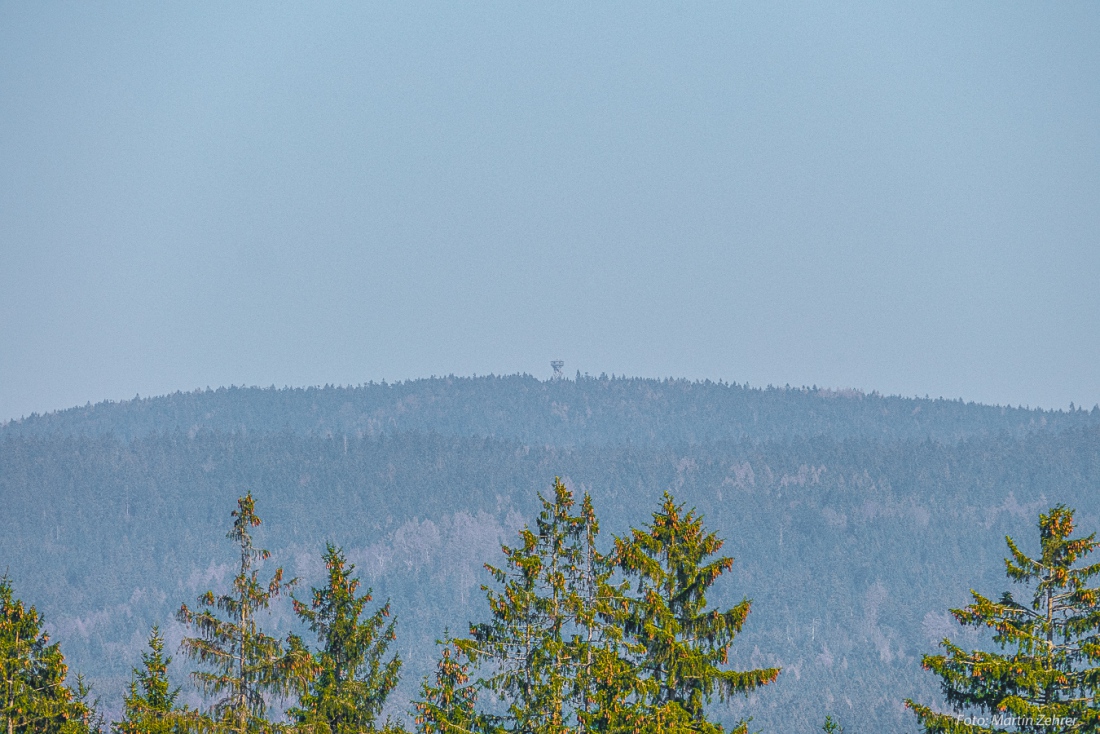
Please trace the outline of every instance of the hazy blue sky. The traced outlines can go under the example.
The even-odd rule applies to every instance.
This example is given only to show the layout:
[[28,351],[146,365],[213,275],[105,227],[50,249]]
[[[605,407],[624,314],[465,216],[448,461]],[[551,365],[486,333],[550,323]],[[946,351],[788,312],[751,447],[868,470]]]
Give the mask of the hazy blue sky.
[[452,373],[550,373],[549,359],[564,358],[567,371],[819,385],[1053,407],[1100,402],[1100,2],[1014,3],[441,3],[51,3],[2,1],[0,5],[0,420],[94,401],[229,384],[341,384]]

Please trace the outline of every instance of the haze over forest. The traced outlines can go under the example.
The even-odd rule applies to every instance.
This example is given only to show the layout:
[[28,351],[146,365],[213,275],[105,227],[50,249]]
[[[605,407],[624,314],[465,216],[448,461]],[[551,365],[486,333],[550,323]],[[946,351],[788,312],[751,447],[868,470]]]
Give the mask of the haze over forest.
[[[235,498],[250,491],[265,522],[260,540],[278,562],[313,586],[321,581],[320,555],[326,540],[341,544],[379,599],[391,599],[405,671],[388,710],[402,715],[434,662],[434,640],[485,616],[483,563],[501,563],[500,547],[535,516],[538,492],[547,493],[555,476],[593,497],[607,540],[646,520],[665,491],[702,512],[736,562],[711,599],[715,605],[753,598],[750,620],[732,648],[734,667],[780,666],[778,682],[733,705],[712,708],[729,722],[749,715],[763,731],[813,731],[830,712],[852,731],[916,730],[903,698],[939,701],[938,684],[918,663],[945,636],[962,634],[945,612],[966,602],[970,587],[994,594],[1006,588],[1001,561],[1006,533],[1032,551],[1037,513],[1058,502],[1076,507],[1083,530],[1100,529],[1100,410],[1043,411],[809,388],[755,388],[723,383],[580,376],[547,381],[515,375],[304,389],[229,388],[86,406],[9,423],[0,428],[0,492],[8,509],[0,554],[21,595],[43,612],[74,669],[86,673],[115,708],[152,624],[161,624],[172,647],[184,633],[171,615],[204,588],[225,583],[234,556],[224,537]],[[291,616],[284,607],[271,618],[275,630],[290,630]]]

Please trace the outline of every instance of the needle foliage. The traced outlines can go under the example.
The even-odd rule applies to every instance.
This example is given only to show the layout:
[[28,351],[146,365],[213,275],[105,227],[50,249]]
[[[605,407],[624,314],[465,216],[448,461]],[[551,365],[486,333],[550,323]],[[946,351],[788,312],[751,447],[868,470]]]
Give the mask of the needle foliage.
[[[704,705],[716,696],[723,701],[734,695],[748,693],[773,682],[781,671],[777,667],[740,671],[727,669],[730,647],[744,626],[752,604],[747,598],[728,610],[709,609],[706,595],[721,575],[731,570],[733,558],[717,555],[724,542],[705,528],[702,516],[686,508],[666,492],[660,508],[652,514],[652,522],[616,540],[615,554],[622,571],[634,584],[623,631],[639,651],[637,662],[642,707],[648,721],[660,721],[659,730],[721,732],[723,727],[710,721]],[[747,724],[741,721],[733,731],[747,732]]]
[[[666,496],[651,525],[615,540],[613,552],[605,554],[596,549],[599,527],[590,498],[585,494],[578,507],[573,494],[560,480],[555,480],[553,497],[540,497],[542,509],[534,524],[521,530],[518,545],[502,547],[506,563],[487,567],[496,585],[484,587],[491,619],[471,625],[470,636],[445,646],[434,685],[425,682],[416,722],[424,734],[469,732],[528,734],[703,732],[719,734],[725,730],[707,717],[707,702],[749,692],[776,679],[778,668],[743,671],[728,670],[729,649],[750,612],[748,599],[726,611],[708,608],[707,591],[732,564],[732,558],[714,557],[723,543],[704,528],[702,518]],[[498,705],[479,707],[477,702],[488,699]],[[748,731],[744,721],[734,731]]]
[[359,594],[360,581],[354,576],[354,565],[348,564],[344,552],[328,543],[324,557],[328,577],[326,586],[312,588],[312,600],[308,603],[294,599],[296,615],[318,636],[321,647],[315,658],[316,673],[299,703],[290,713],[298,723],[300,730],[325,734],[359,734],[376,731],[377,721],[388,696],[397,685],[401,664],[401,658],[395,654],[387,659],[388,646],[396,639],[396,619],[392,618],[388,602],[370,614],[366,614],[366,605],[372,601],[371,589]]
[[188,730],[187,719],[190,712],[176,704],[180,689],[171,686],[168,676],[168,667],[173,659],[164,653],[164,642],[158,627],[153,626],[148,642],[148,651],[143,653],[141,666],[133,669],[133,676],[128,693],[124,699],[124,718],[113,726],[117,734],[179,734]]
[[299,639],[292,635],[284,642],[263,632],[257,616],[269,607],[273,599],[288,592],[295,581],[284,581],[282,568],[278,568],[266,583],[261,582],[257,565],[271,556],[267,551],[253,547],[251,531],[263,522],[255,513],[255,503],[250,493],[238,499],[238,508],[232,512],[233,524],[227,536],[239,546],[239,568],[228,593],[217,595],[211,590],[199,596],[197,611],[183,605],[176,616],[178,620],[192,629],[196,636],[183,638],[181,648],[187,656],[206,668],[190,675],[205,697],[214,700],[209,710],[210,724],[222,731],[234,734],[253,734],[271,731],[274,727],[267,717],[268,695],[286,695],[301,689],[314,673],[314,661]]
[[34,606],[27,607],[22,600],[15,597],[11,579],[0,576],[0,725],[7,734],[90,734],[102,730],[103,725],[83,678],[78,678],[76,692],[65,685],[68,669],[58,644],[50,642],[49,634],[43,630],[43,620]]
[[989,631],[1001,651],[967,650],[944,638],[943,654],[924,656],[923,667],[939,676],[946,703],[955,713],[947,713],[907,700],[926,733],[1054,732],[1100,732],[1100,594],[1091,581],[1100,573],[1100,564],[1081,563],[1098,545],[1094,534],[1073,539],[1075,511],[1060,505],[1039,516],[1040,555],[1034,559],[1022,552],[1012,538],[1006,538],[1009,554],[1005,561],[1006,574],[1014,582],[1030,588],[1023,601],[1005,591],[997,601],[972,591],[973,603],[950,612],[960,624]]

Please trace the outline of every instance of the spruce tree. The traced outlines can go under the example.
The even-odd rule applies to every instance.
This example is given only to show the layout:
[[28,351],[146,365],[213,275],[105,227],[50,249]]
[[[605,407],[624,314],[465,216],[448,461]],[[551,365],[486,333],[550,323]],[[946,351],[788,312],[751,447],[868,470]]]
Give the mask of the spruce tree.
[[[735,694],[750,692],[774,681],[780,671],[776,668],[736,671],[724,669],[734,637],[741,631],[752,605],[747,598],[729,610],[708,609],[706,595],[718,578],[732,567],[733,558],[715,556],[724,544],[715,534],[705,530],[702,517],[678,504],[666,491],[661,508],[653,514],[652,524],[632,531],[630,536],[616,539],[616,557],[623,572],[635,582],[624,631],[640,652],[637,664],[645,716],[658,731],[723,731],[707,719],[704,706],[715,694],[723,700]],[[747,732],[747,724],[742,721],[734,731]]]
[[939,676],[946,702],[956,715],[939,712],[911,700],[907,702],[926,732],[1100,732],[1100,591],[1089,582],[1100,573],[1100,564],[1078,565],[1098,544],[1094,534],[1074,539],[1074,510],[1058,505],[1039,517],[1040,555],[1034,559],[1024,554],[1010,536],[1006,538],[1010,557],[1005,559],[1006,574],[1014,582],[1030,586],[1031,599],[1019,602],[1011,592],[1004,592],[996,602],[972,590],[973,603],[950,612],[960,624],[990,631],[1001,652],[962,649],[946,638],[941,644],[945,654],[924,656],[922,666]]
[[[616,541],[614,554],[604,555],[597,550],[599,527],[590,498],[585,494],[578,513],[573,494],[557,479],[552,500],[539,495],[543,507],[534,525],[522,529],[518,546],[503,548],[506,563],[500,568],[486,565],[497,585],[485,588],[492,619],[471,626],[470,638],[453,641],[457,651],[484,676],[467,686],[454,677],[466,674],[465,662],[460,666],[445,652],[435,686],[425,685],[417,722],[423,732],[473,731],[524,734],[721,732],[722,728],[706,720],[702,705],[714,695],[722,698],[772,682],[780,671],[769,669],[742,672],[723,670],[731,643],[743,625],[751,604],[747,600],[725,613],[707,609],[706,591],[733,561],[727,558],[710,559],[723,545],[693,512],[685,514],[668,496],[652,527]],[[495,716],[474,715],[478,689],[487,689],[506,709]],[[617,570],[638,580],[634,593],[625,579],[616,580]]]
[[478,682],[507,702],[506,728],[510,731],[538,734],[562,734],[576,727],[571,719],[576,663],[567,633],[575,623],[576,613],[570,585],[579,562],[577,538],[584,532],[582,519],[571,514],[574,503],[572,493],[556,478],[553,501],[539,495],[542,507],[533,530],[526,526],[520,533],[520,545],[502,548],[506,558],[504,569],[485,565],[501,589],[485,587],[492,620],[471,626],[471,639],[457,640],[456,644],[473,664],[491,669],[490,675]]
[[61,728],[61,734],[107,734],[107,722],[100,710],[100,700],[92,695],[92,689],[82,674],[78,674],[75,689],[73,693],[73,713],[69,720]]
[[544,713],[545,721],[540,730],[549,734],[559,734],[572,728],[570,709],[582,659],[571,639],[583,598],[576,587],[577,571],[582,562],[580,539],[583,534],[583,518],[573,514],[574,497],[559,478],[555,478],[553,501],[540,497],[544,508],[536,520],[534,554],[534,566],[541,568],[540,591],[536,597],[536,609],[541,620],[542,630],[532,658],[535,666],[533,673],[534,692],[533,699]]
[[577,561],[570,580],[570,599],[576,626],[569,651],[573,661],[575,701],[575,715],[582,731],[631,732],[640,731],[643,715],[636,704],[639,692],[636,668],[627,657],[630,651],[624,640],[623,631],[627,610],[625,582],[614,583],[615,566],[613,557],[598,550],[599,525],[590,496],[586,493],[582,499],[579,517],[580,529],[577,548],[572,555]]
[[15,596],[10,578],[0,576],[0,725],[7,734],[74,734],[97,724],[94,712],[85,700],[88,695],[87,687],[79,679],[77,695],[65,685],[67,666],[57,643],[50,643],[49,636],[43,629],[43,621],[34,606],[28,608]]
[[421,699],[415,703],[416,714],[414,722],[420,734],[475,734],[492,730],[487,718],[477,713],[477,691],[470,678],[469,664],[462,653],[449,638],[437,643],[441,648],[433,685],[426,678],[421,684]]
[[179,621],[194,630],[197,636],[184,638],[180,646],[188,657],[209,669],[190,674],[205,696],[215,699],[210,711],[214,723],[224,731],[242,734],[268,731],[272,727],[266,718],[267,706],[266,694],[285,695],[303,686],[315,670],[312,658],[296,636],[289,637],[286,644],[262,632],[257,615],[269,607],[273,599],[287,592],[295,581],[284,581],[282,568],[277,568],[266,585],[260,582],[256,564],[271,557],[268,551],[254,548],[250,531],[262,523],[255,512],[254,501],[250,493],[238,499],[238,509],[232,512],[233,525],[227,537],[238,544],[240,551],[238,572],[234,579],[230,593],[217,595],[210,590],[198,597],[199,611],[183,605],[177,615]]
[[171,687],[166,669],[173,659],[164,654],[164,644],[158,626],[153,626],[148,642],[149,651],[142,654],[142,666],[134,669],[129,692],[124,698],[123,719],[114,725],[117,734],[173,734],[185,730],[186,718],[189,712],[176,706],[176,702],[180,689]]
[[398,654],[386,659],[388,646],[395,638],[396,619],[388,621],[391,606],[387,603],[370,615],[364,617],[366,605],[372,600],[370,588],[358,595],[360,581],[353,576],[354,565],[348,564],[342,551],[329,543],[324,558],[328,574],[328,585],[313,589],[312,601],[307,605],[295,598],[294,607],[297,614],[319,638],[321,648],[316,656],[318,672],[301,698],[299,707],[291,710],[291,715],[301,724],[311,726],[315,731],[322,727],[326,734],[359,734],[376,730],[377,719],[389,694],[397,685],[401,662]]

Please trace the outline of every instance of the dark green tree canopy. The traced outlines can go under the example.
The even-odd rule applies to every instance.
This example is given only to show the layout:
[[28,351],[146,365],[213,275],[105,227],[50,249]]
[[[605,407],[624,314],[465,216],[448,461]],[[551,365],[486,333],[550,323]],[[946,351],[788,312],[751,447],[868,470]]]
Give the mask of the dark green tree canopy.
[[171,687],[168,675],[168,668],[173,658],[164,654],[164,642],[158,627],[153,626],[148,642],[149,651],[142,653],[142,665],[134,670],[128,695],[124,699],[124,718],[113,727],[118,734],[174,734],[185,730],[187,711],[177,707],[175,703],[181,689]]
[[559,479],[555,479],[553,500],[539,495],[542,508],[534,526],[521,529],[517,546],[502,546],[506,562],[500,567],[485,564],[497,587],[484,587],[491,612],[490,620],[472,625],[469,639],[455,641],[461,651],[487,674],[478,683],[506,701],[508,709],[502,724],[512,731],[555,733],[566,731],[570,725],[574,672],[578,662],[569,640],[577,625],[575,572],[581,561],[579,543],[584,534],[583,518],[574,514],[574,497]]
[[443,641],[439,641],[440,655],[437,664],[434,681],[424,680],[421,686],[421,698],[415,704],[416,713],[414,722],[420,734],[467,734],[485,731],[491,728],[477,710],[477,688],[471,683],[468,660],[447,636]]
[[946,639],[941,643],[945,654],[924,656],[922,666],[939,676],[946,703],[956,714],[940,713],[927,706],[907,701],[926,732],[1094,732],[1100,729],[1100,591],[1089,583],[1100,573],[1100,564],[1080,564],[1098,545],[1094,534],[1074,539],[1074,510],[1058,505],[1039,517],[1040,556],[1032,559],[1023,553],[1012,538],[1006,538],[1010,556],[1005,559],[1006,574],[1012,581],[1029,587],[1029,599],[1021,601],[1007,591],[996,602],[972,590],[973,604],[950,612],[961,625],[988,630],[1001,651],[965,650]]
[[[456,647],[482,675],[470,685],[459,687],[456,676],[465,676],[466,667],[457,667],[446,647],[439,671],[450,671],[433,685],[425,683],[419,718],[423,732],[453,731],[458,720],[477,725],[480,731],[555,734],[590,731],[617,732],[721,732],[723,728],[709,720],[703,707],[713,698],[748,692],[774,681],[779,669],[728,671],[728,651],[750,612],[748,599],[726,612],[707,608],[707,590],[731,566],[732,558],[711,558],[721,549],[721,540],[704,529],[701,516],[683,510],[668,494],[650,526],[616,540],[614,554],[603,555],[596,548],[598,524],[588,495],[577,508],[573,495],[559,479],[555,481],[553,499],[539,496],[543,507],[534,525],[520,531],[520,544],[504,547],[505,565],[487,566],[497,586],[485,588],[491,615],[488,621],[472,625],[470,638],[455,640]],[[470,709],[480,688],[491,692],[505,709],[472,717]],[[743,721],[736,730],[747,731]]]
[[291,636],[285,643],[262,632],[256,614],[268,608],[272,600],[288,591],[295,581],[283,581],[283,570],[278,567],[266,584],[260,582],[256,564],[271,557],[268,551],[253,547],[251,530],[261,525],[251,493],[238,499],[238,509],[232,512],[233,525],[227,536],[240,546],[239,568],[229,593],[218,595],[209,590],[199,597],[200,612],[183,605],[177,615],[178,619],[196,632],[197,636],[184,638],[180,646],[188,657],[208,668],[190,674],[203,694],[214,699],[210,712],[214,723],[235,734],[266,731],[271,726],[266,717],[268,704],[265,694],[285,695],[300,689],[314,672],[313,660],[298,638]]
[[58,643],[51,643],[48,633],[44,631],[42,618],[33,606],[28,608],[23,601],[15,597],[11,579],[0,576],[0,723],[7,734],[82,734],[101,727],[88,688],[80,677],[75,692],[65,685],[68,669]]
[[377,720],[388,696],[397,684],[401,665],[400,657],[395,654],[387,659],[388,646],[396,639],[396,619],[392,619],[388,602],[371,614],[366,615],[366,605],[372,600],[371,589],[359,595],[360,582],[354,575],[355,566],[347,563],[344,552],[329,543],[324,556],[328,576],[327,585],[313,589],[310,604],[294,599],[295,612],[318,637],[321,647],[315,656],[317,672],[297,707],[290,712],[299,724],[308,725],[315,731],[327,728],[326,734],[359,734],[376,730]]
[[[702,517],[666,495],[651,524],[615,540],[609,553],[598,550],[599,522],[588,494],[579,501],[560,479],[555,479],[552,496],[539,495],[542,510],[512,546],[502,546],[504,564],[486,566],[494,585],[484,586],[490,619],[470,625],[469,637],[444,641],[434,678],[423,683],[414,721],[423,734],[576,734],[598,732],[641,734],[722,733],[722,727],[708,719],[706,704],[773,682],[779,670],[729,671],[729,649],[750,613],[748,599],[726,611],[709,608],[706,594],[733,562],[717,555],[723,542],[704,527]],[[113,725],[115,734],[354,734],[403,732],[400,724],[378,723],[388,697],[397,685],[402,660],[390,650],[397,626],[388,602],[370,611],[371,589],[364,590],[340,547],[328,543],[324,555],[328,579],[307,600],[293,599],[295,614],[319,639],[314,653],[294,633],[281,640],[263,631],[263,612],[293,587],[280,568],[261,581],[260,566],[271,554],[254,545],[252,532],[262,525],[251,494],[239,498],[227,537],[237,545],[239,566],[228,590],[200,594],[197,610],[183,604],[176,618],[192,630],[180,648],[199,667],[190,676],[210,703],[204,711],[177,705],[180,689],[171,685],[163,637],[154,625],[140,666],[134,668],[122,720]],[[0,582],[0,648],[5,722],[10,734],[100,734],[106,725],[81,678],[73,691],[64,686],[66,667],[56,644],[49,643],[35,609],[26,610],[5,579]],[[274,703],[289,703],[289,722],[270,719],[269,710]]]
[[669,723],[687,721],[693,726],[709,725],[703,706],[716,694],[722,701],[735,694],[748,693],[777,679],[779,668],[738,671],[726,669],[730,647],[747,620],[752,603],[747,598],[729,610],[708,609],[707,593],[720,576],[732,568],[733,558],[716,556],[724,542],[704,527],[703,518],[693,510],[687,511],[666,492],[660,509],[653,513],[652,523],[616,540],[616,557],[624,574],[635,582],[624,630],[640,651],[638,662],[647,704],[654,714],[668,717]]

